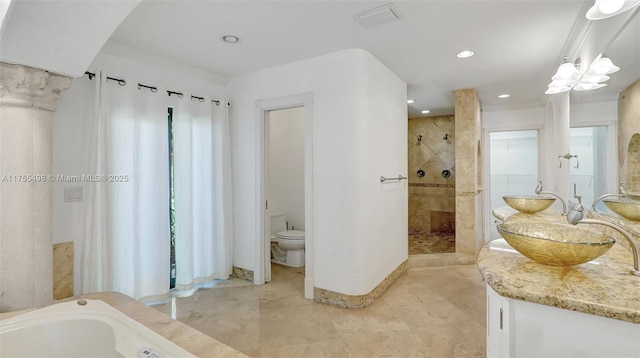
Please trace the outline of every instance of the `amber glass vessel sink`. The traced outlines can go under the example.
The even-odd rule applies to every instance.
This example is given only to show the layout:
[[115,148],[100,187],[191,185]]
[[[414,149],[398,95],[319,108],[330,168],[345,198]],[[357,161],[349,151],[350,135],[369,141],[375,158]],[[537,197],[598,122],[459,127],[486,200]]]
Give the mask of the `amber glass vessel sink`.
[[520,196],[510,195],[508,196],[503,196],[503,199],[510,207],[523,213],[528,213],[530,214],[539,212],[544,210],[548,208],[553,204],[556,199],[552,197],[544,196]]
[[605,206],[617,214],[629,220],[640,221],[640,201],[615,198],[602,199]]
[[535,223],[516,222],[497,225],[498,233],[516,250],[523,255],[537,262],[554,266],[569,266],[578,265],[592,260],[607,252],[615,242],[613,238],[594,231],[569,225],[546,223]]

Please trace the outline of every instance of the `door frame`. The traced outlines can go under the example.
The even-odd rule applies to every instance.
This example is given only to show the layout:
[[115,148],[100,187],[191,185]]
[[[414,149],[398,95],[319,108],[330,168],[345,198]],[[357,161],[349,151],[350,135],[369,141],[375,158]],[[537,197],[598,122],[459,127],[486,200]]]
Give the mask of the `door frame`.
[[263,284],[271,280],[270,259],[270,222],[269,211],[267,207],[268,194],[267,175],[269,136],[268,111],[299,107],[304,107],[304,135],[305,167],[304,171],[305,191],[305,267],[304,296],[308,299],[313,299],[314,286],[313,281],[314,277],[313,222],[313,92],[302,94],[256,101],[255,107],[257,124],[256,139],[256,200],[255,204],[256,212],[256,229],[257,237],[255,249],[255,259],[254,284]]

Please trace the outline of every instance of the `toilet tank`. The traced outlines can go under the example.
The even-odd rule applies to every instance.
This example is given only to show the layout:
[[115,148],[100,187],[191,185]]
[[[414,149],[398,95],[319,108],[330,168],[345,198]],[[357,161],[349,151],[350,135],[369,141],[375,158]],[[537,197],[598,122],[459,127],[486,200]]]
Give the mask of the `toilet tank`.
[[283,212],[273,212],[271,213],[270,214],[270,231],[271,235],[274,235],[279,232],[282,231],[286,230],[286,219]]

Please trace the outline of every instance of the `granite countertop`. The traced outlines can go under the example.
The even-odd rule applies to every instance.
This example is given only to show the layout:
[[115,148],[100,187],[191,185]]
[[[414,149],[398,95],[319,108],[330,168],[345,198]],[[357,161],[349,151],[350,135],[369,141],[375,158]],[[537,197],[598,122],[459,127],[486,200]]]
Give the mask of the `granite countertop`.
[[[170,317],[126,295],[115,292],[105,292],[101,293],[95,293],[72,297],[59,302],[81,299],[88,299],[101,300],[155,332],[198,357],[247,357],[246,355],[178,321],[174,320]],[[0,319],[8,319],[17,314],[24,313],[32,310],[26,310],[9,314],[3,314]]]
[[[633,256],[627,248],[619,244],[620,240],[605,254],[590,262],[572,267],[557,267],[541,264],[531,260],[518,253],[502,238],[484,244],[477,256],[477,265],[485,281],[501,296],[524,301],[562,308],[619,320],[640,324],[640,277],[628,273],[633,267]],[[523,214],[507,207],[493,210],[494,216],[504,221],[525,221],[565,223],[565,218],[556,212],[549,210],[536,214]]]

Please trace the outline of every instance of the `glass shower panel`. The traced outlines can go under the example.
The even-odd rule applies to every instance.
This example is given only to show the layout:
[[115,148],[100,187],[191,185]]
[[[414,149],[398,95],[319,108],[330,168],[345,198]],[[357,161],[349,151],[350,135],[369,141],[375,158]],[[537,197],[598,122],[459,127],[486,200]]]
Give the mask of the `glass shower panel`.
[[[576,185],[577,193],[582,195],[582,202],[586,207],[590,207],[595,198],[605,193],[606,189],[606,173],[607,167],[606,163],[607,145],[607,127],[601,126],[596,127],[570,128],[570,152],[574,155],[578,155],[578,160],[571,159],[571,183]],[[604,210],[603,203],[598,203],[598,209]]]
[[[535,195],[534,191],[538,180],[538,130],[522,130],[520,131],[496,132],[489,133],[490,137],[490,191],[491,195],[490,200],[491,210],[507,205],[501,197],[507,195]],[[494,222],[489,233],[491,240],[499,238]]]

